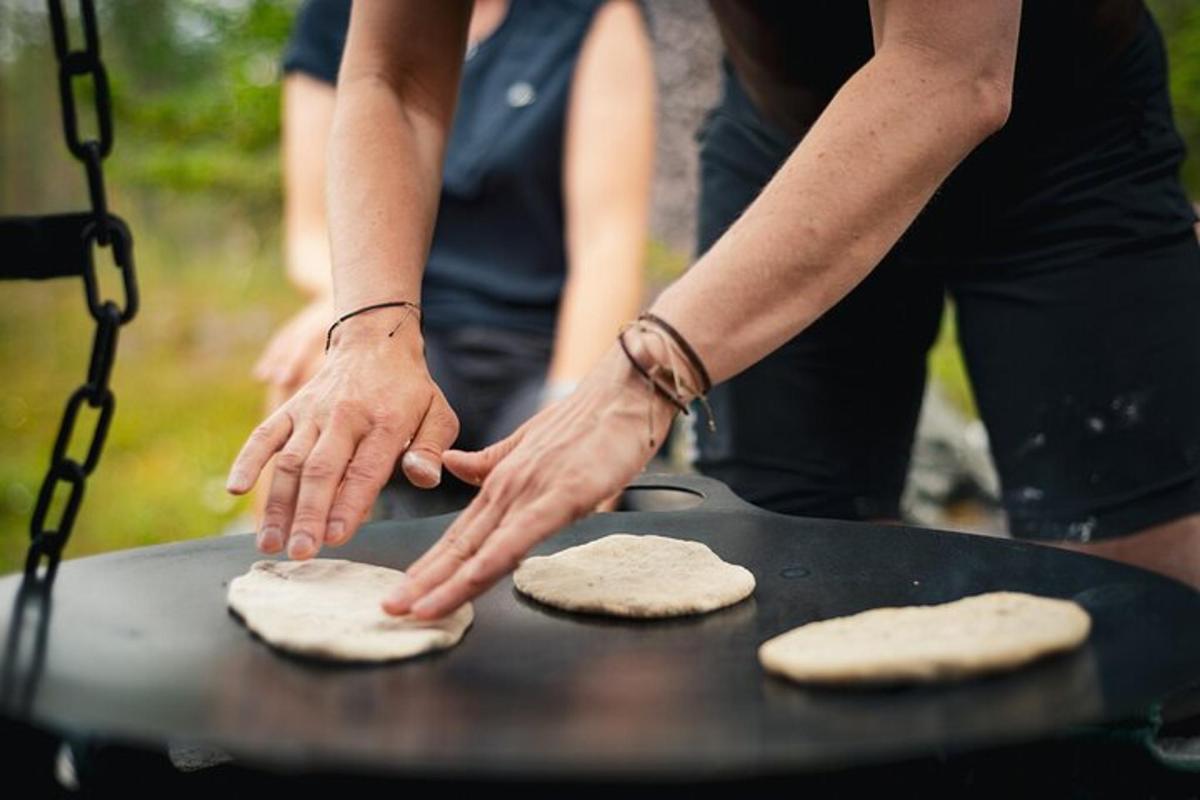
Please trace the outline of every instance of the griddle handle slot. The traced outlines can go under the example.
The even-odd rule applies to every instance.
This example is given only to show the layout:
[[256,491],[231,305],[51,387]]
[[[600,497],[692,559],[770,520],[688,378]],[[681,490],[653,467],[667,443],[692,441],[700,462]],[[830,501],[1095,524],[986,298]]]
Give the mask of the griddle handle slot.
[[629,483],[629,488],[639,490],[648,490],[657,489],[682,492],[698,496],[701,500],[700,504],[687,510],[702,511],[761,511],[763,510],[739,497],[724,483],[715,479],[692,473],[642,473]]

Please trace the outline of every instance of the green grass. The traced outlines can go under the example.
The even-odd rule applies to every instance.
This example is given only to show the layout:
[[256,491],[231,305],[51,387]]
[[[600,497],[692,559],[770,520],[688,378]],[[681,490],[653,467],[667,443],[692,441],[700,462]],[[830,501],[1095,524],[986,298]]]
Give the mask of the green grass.
[[930,379],[938,382],[952,403],[971,418],[976,418],[978,413],[961,351],[958,345],[955,311],[953,304],[947,304],[938,337],[929,355],[929,373]]
[[[214,206],[194,213],[201,226],[172,247],[142,220],[132,219],[143,300],[141,313],[122,331],[112,384],[117,397],[116,415],[100,465],[88,484],[83,506],[67,551],[67,557],[214,534],[244,511],[245,501],[230,497],[223,490],[225,472],[240,443],[259,418],[263,392],[248,372],[271,329],[296,302],[282,281],[274,236],[258,237],[243,224],[229,225],[229,214]],[[85,373],[92,329],[79,280],[64,280],[0,284],[0,370],[6,389],[0,396],[0,438],[4,442],[0,468],[0,573],[19,568],[28,540],[28,521],[65,401]],[[79,456],[95,416],[88,412],[80,420],[71,452]],[[102,261],[109,277],[116,271]]]

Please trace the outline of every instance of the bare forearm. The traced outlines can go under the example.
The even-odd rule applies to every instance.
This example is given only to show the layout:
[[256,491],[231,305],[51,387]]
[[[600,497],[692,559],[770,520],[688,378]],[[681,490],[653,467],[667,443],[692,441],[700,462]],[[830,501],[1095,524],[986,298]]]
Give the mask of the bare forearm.
[[714,380],[721,381],[746,368],[803,330],[850,291],[882,259],[957,164],[1004,121],[1007,111],[1003,94],[974,76],[965,79],[907,53],[882,51],[846,83],[758,199],[698,263],[656,301],[654,310],[682,329],[705,359]]
[[598,362],[602,354],[609,348],[621,325],[635,316],[640,303],[641,265],[645,243],[644,230],[635,234],[609,237],[608,241],[596,243],[580,260],[567,279],[560,304],[553,355],[547,377],[550,382],[577,381]]
[[654,74],[650,42],[640,10],[630,2],[608,2],[597,12],[581,50],[573,81],[566,128],[564,167],[565,216],[569,271],[560,306],[554,351],[548,377],[551,382],[575,382],[597,363],[620,329],[638,311],[646,246],[654,141]]
[[285,255],[289,280],[298,289],[312,300],[328,298],[332,291],[332,280],[330,269],[328,234],[323,227],[319,233],[289,233],[286,244]]
[[365,76],[340,89],[331,148],[328,199],[333,261],[333,284],[336,309],[340,312],[371,303],[395,299],[419,301],[421,278],[436,212],[445,133],[436,121],[407,106],[383,80]]

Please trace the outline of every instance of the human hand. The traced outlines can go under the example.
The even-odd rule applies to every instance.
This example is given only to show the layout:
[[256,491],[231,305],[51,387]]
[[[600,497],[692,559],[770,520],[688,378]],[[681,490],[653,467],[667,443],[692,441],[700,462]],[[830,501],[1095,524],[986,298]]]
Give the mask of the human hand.
[[440,540],[408,569],[404,582],[384,602],[385,612],[398,615],[409,613],[420,619],[439,618],[479,594],[512,569],[535,544],[596,508],[598,503],[620,491],[648,462],[670,426],[675,409],[634,372],[624,354],[614,346],[574,393],[542,410],[508,438],[479,452],[446,451],[445,466],[462,480],[482,487],[478,495],[450,526]]
[[280,388],[285,397],[293,394],[317,372],[323,360],[323,352],[326,330],[334,315],[332,300],[326,296],[313,300],[285,323],[272,337],[253,369],[254,378]]
[[458,420],[426,369],[418,325],[403,323],[393,337],[387,334],[397,326],[397,313],[376,312],[349,319],[338,331],[334,344],[316,375],[252,432],[231,468],[226,488],[236,495],[249,491],[269,459],[278,453],[256,545],[265,553],[275,553],[286,547],[289,557],[303,559],[315,556],[323,544],[338,545],[348,540],[366,517],[376,496],[392,475],[399,456],[404,475],[417,487],[431,488],[440,482],[442,454],[458,435]]

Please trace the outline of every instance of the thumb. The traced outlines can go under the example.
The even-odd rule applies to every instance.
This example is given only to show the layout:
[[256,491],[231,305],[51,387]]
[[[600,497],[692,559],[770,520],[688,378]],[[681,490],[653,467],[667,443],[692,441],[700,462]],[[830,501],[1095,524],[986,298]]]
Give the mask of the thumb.
[[457,477],[467,483],[477,486],[481,485],[490,473],[517,445],[523,437],[524,428],[518,430],[508,437],[481,450],[473,452],[454,450],[448,450],[444,453],[443,458],[446,468]]
[[457,438],[459,431],[458,419],[440,393],[435,399],[401,460],[401,466],[405,475],[412,484],[420,488],[434,488],[441,482],[443,452]]

